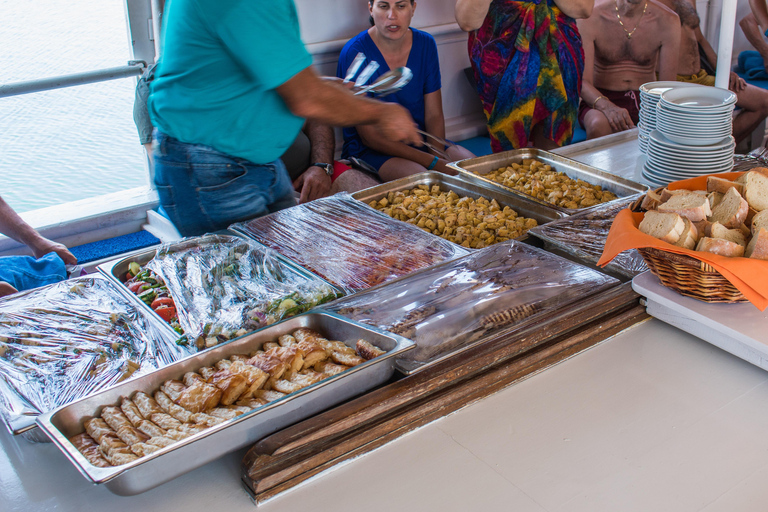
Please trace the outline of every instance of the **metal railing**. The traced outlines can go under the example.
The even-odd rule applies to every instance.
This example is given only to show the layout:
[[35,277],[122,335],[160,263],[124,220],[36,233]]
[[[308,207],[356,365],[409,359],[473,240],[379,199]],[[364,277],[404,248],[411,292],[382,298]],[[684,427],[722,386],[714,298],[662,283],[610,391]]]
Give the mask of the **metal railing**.
[[142,61],[129,61],[128,65],[54,77],[0,85],[0,98],[67,87],[99,82],[141,75],[146,67],[146,63]]

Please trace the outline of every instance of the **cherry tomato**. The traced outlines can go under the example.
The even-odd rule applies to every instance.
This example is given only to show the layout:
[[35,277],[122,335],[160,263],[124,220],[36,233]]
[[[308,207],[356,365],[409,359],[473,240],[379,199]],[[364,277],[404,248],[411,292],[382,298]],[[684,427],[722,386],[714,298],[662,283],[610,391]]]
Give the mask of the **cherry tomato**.
[[125,274],[125,281],[128,281],[134,277],[134,276],[130,271]]
[[172,306],[161,306],[154,310],[165,321],[170,323],[171,320],[177,316],[176,308]]
[[138,281],[128,285],[129,290],[133,293],[138,293],[140,292],[143,285],[147,285],[147,283],[142,281]]
[[161,306],[168,306],[175,307],[174,300],[170,297],[159,297],[154,300],[151,304],[151,308],[154,310]]

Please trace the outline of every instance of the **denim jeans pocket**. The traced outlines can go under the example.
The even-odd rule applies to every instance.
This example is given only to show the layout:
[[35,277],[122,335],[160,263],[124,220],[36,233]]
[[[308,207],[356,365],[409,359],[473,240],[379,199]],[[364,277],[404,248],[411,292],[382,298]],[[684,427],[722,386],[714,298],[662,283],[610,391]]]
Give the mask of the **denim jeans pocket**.
[[217,229],[223,229],[233,222],[248,219],[268,213],[268,205],[272,202],[269,191],[275,180],[274,170],[270,165],[260,166],[241,166],[234,163],[222,166],[202,165],[194,165],[194,175],[198,186],[196,187],[200,206],[206,216]]

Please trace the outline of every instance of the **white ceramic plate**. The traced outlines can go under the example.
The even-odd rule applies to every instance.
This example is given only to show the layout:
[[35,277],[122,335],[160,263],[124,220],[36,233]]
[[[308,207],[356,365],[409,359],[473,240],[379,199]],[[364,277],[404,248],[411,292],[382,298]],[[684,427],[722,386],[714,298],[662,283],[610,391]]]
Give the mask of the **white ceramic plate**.
[[656,143],[660,145],[678,149],[679,150],[691,150],[697,152],[697,153],[709,151],[718,151],[731,146],[735,146],[735,139],[731,136],[724,138],[720,143],[707,146],[706,147],[693,145],[677,144],[663,136],[658,130],[654,130],[649,134],[650,144]]
[[668,139],[679,144],[695,146],[710,146],[719,143],[723,138],[719,135],[711,138],[680,136],[676,134],[663,131],[664,130],[659,130]]
[[737,102],[736,94],[728,90],[714,87],[681,87],[667,90],[661,93],[661,102],[666,104],[668,103],[677,107],[681,107],[692,110],[726,108],[731,106]]
[[648,161],[646,164],[646,168],[653,172],[657,178],[666,178],[683,179],[708,174],[726,172],[732,169],[733,165],[732,162],[728,164],[715,167],[711,167],[706,169],[675,169],[665,165],[656,164],[655,162]]
[[657,159],[667,159],[681,163],[689,163],[695,165],[713,163],[722,163],[733,159],[733,151],[731,150],[721,153],[710,155],[682,154],[669,151],[651,144],[649,147],[649,155],[653,155]]
[[641,95],[646,94],[652,96],[659,96],[664,92],[668,90],[684,87],[704,87],[697,84],[689,84],[677,81],[655,81],[642,84],[639,88]]

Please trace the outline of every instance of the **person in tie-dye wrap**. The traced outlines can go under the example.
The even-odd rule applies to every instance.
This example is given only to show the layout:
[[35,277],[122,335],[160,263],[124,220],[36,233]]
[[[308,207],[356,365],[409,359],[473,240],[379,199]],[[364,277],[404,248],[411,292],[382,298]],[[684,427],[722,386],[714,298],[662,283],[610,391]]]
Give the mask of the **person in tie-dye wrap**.
[[548,149],[570,143],[578,113],[579,97],[584,66],[584,55],[575,19],[589,17],[595,0],[458,0],[456,6],[456,19],[462,29],[469,32],[469,55],[491,138],[491,145],[494,152],[527,147],[532,143],[536,148]]

